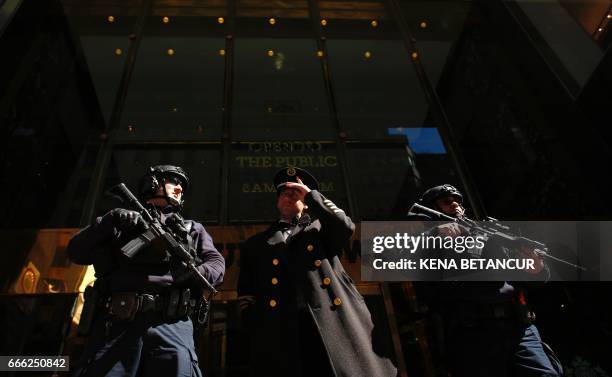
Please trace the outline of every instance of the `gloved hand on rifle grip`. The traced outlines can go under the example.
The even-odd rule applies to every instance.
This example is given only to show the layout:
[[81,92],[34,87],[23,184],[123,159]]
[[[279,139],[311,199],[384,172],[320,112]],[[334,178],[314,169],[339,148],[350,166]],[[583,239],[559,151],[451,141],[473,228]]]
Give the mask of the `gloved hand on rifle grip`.
[[181,283],[195,281],[196,279],[196,275],[194,271],[188,267],[187,262],[175,260],[171,262],[171,273],[176,284],[180,284]]
[[149,228],[146,222],[139,212],[120,208],[116,208],[109,212],[110,217],[111,216],[113,224],[118,230],[122,231],[126,231],[134,228],[141,232],[145,231]]

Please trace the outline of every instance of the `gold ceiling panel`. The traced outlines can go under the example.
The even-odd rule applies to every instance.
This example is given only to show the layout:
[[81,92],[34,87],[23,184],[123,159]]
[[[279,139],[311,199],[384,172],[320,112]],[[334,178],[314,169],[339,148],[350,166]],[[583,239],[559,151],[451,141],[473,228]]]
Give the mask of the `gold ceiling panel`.
[[[309,17],[308,1],[303,0],[266,1],[258,0],[236,0],[236,16],[241,17],[252,18],[267,17],[304,19]],[[67,15],[80,16],[105,16],[109,15],[120,16],[137,16],[143,13],[144,0],[130,0],[126,1],[110,0],[96,0],[90,1],[62,0]],[[208,1],[186,0],[155,0],[153,4],[152,15],[157,16],[212,17],[227,16],[227,0],[212,0]],[[363,20],[386,19],[384,4],[374,1],[319,1],[320,17],[328,19]]]
[[154,16],[163,16],[186,17],[213,17],[226,16],[226,8],[186,8],[164,7],[158,7],[153,9],[152,14]]
[[267,17],[290,18],[299,18],[301,19],[309,17],[308,4],[307,0],[271,1],[249,0],[238,0],[236,5],[238,17]]
[[319,1],[319,5],[320,13],[322,18],[331,19],[362,20],[375,20],[386,19],[386,14],[384,6],[381,2],[369,1],[371,2],[349,1]]
[[308,2],[305,0],[296,0],[274,1],[248,0],[237,0],[237,7],[239,8],[243,7],[250,8],[257,8],[280,9],[285,9],[308,8]]
[[124,1],[110,0],[97,0],[84,2],[76,0],[63,0],[62,3],[64,8],[65,14],[75,16],[97,16],[102,15],[106,16],[110,15],[131,16],[136,16],[141,14],[143,5],[143,0],[128,0]]
[[197,1],[195,0],[159,0],[153,2],[153,16],[176,16],[187,17],[191,16],[196,17],[211,17],[226,16],[227,2],[226,0]]

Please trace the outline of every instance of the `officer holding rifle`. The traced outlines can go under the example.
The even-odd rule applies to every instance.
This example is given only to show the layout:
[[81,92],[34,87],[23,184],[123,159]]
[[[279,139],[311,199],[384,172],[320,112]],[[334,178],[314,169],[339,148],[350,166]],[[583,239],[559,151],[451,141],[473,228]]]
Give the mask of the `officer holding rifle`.
[[[536,316],[528,310],[523,291],[506,282],[494,282],[488,281],[474,282],[464,281],[462,282],[446,282],[424,283],[416,285],[430,294],[435,316],[441,320],[444,347],[443,351],[450,374],[454,377],[504,376],[562,376],[562,366],[550,348],[541,340],[538,330],[532,323]],[[450,219],[446,224],[440,225],[429,231],[443,236],[455,237],[469,234],[469,224],[476,224],[465,217],[462,194],[453,186],[447,184],[430,188],[411,209],[407,218],[426,222]],[[516,252],[524,258],[533,258],[536,269],[522,272],[539,275],[547,274],[546,266],[534,248],[524,245],[537,246],[538,242],[525,239]],[[436,216],[437,211],[443,216]],[[501,247],[500,243],[494,247]]]
[[225,269],[224,259],[215,248],[211,237],[200,223],[182,218],[183,193],[189,189],[189,180],[184,170],[177,166],[160,165],[149,168],[139,184],[140,202],[121,184],[117,193],[140,211],[117,208],[100,217],[73,237],[68,246],[67,253],[73,262],[84,265],[93,264],[96,272],[96,283],[86,291],[79,332],[89,335],[82,358],[75,371],[75,376],[123,376],[150,375],[173,376],[201,376],[193,339],[193,318],[200,322],[204,322],[208,307],[204,295],[222,281]]

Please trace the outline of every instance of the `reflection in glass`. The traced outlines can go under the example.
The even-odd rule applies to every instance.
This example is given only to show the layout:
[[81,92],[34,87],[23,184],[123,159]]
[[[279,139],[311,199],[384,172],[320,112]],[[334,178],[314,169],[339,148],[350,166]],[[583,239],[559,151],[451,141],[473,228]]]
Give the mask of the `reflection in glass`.
[[120,81],[129,47],[129,41],[127,37],[107,36],[87,36],[83,35],[81,39],[82,46],[85,54],[92,78],[98,97],[98,101],[106,123],[108,126],[112,112],[116,95],[119,88]]
[[232,138],[240,140],[300,139],[329,139],[334,136],[317,50],[316,42],[310,39],[261,39],[237,39],[235,45],[235,76],[232,122]]
[[[577,95],[581,87],[585,85],[603,56],[602,52],[590,35],[584,32],[581,26],[567,9],[558,2],[537,2],[521,0],[508,1],[508,7],[523,26],[532,32],[530,38],[537,43],[540,52],[548,62],[564,80],[572,94]],[[604,10],[601,15],[605,14]]]
[[273,178],[277,171],[287,166],[296,166],[306,169],[318,179],[321,192],[327,196],[339,206],[349,212],[345,187],[340,166],[340,162],[335,144],[312,141],[275,141],[271,142],[253,142],[236,144],[231,147],[230,162],[229,213],[230,221],[239,222],[273,221],[277,219],[276,200],[276,190],[273,184]]
[[352,169],[352,178],[361,220],[386,220],[403,217],[414,200],[414,194],[420,182],[420,176],[415,165],[413,152],[407,147],[403,138],[397,136],[395,142],[379,143],[374,144],[356,143],[349,144],[348,155],[350,165]]
[[[182,213],[185,218],[191,219],[201,222],[209,222],[218,220],[219,204],[219,184],[210,182],[218,182],[220,175],[220,152],[218,147],[189,146],[185,145],[173,145],[161,147],[119,147],[114,150],[111,162],[109,166],[104,189],[106,190],[119,183],[124,182],[137,196],[139,179],[146,173],[148,166],[163,164],[180,165],[188,174],[190,181],[190,191],[185,194],[185,207]],[[112,198],[103,198],[98,206],[98,215],[118,205]]]
[[109,11],[91,1],[85,4],[68,0],[63,2],[68,20],[79,40],[93,84],[96,90],[97,98],[107,126],[110,120],[131,43],[128,35],[134,32],[139,12],[143,11],[142,4],[138,1],[127,2],[121,10],[113,9],[119,13],[114,15],[108,14]]
[[441,154],[445,154],[446,150],[443,142],[437,128],[431,127],[403,128],[398,127],[400,128],[393,128],[389,129],[389,135],[402,135],[406,137],[410,148],[416,153]]
[[428,107],[411,63],[410,58],[402,42],[398,40],[361,40],[335,39],[328,41],[328,51],[331,68],[331,73],[336,99],[339,120],[342,128],[348,131],[349,139],[388,139],[388,127],[417,127],[424,124]]
[[451,47],[459,38],[464,29],[467,17],[472,6],[471,2],[443,1],[435,1],[426,0],[422,1],[400,1],[398,5],[402,11],[402,15],[412,35],[415,39],[420,63],[425,71],[432,86],[436,88],[444,67],[454,63],[448,61]]
[[117,133],[120,140],[219,140],[221,133],[221,113],[223,93],[224,65],[225,59],[218,52],[226,46],[223,38],[187,37],[175,37],[145,34],[140,46],[134,71],[122,119]]

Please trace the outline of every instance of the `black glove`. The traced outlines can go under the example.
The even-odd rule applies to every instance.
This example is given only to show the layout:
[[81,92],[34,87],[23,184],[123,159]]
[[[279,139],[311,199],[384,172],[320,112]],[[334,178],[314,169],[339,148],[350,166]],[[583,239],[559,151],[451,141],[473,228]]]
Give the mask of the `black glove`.
[[179,214],[173,213],[166,217],[164,224],[173,232],[177,235],[183,240],[187,238],[188,232],[185,226],[184,220]]
[[132,229],[136,229],[137,231],[144,232],[149,228],[146,222],[139,212],[118,208],[111,210],[109,214],[111,216],[113,225],[120,231],[126,231]]
[[179,284],[187,282],[190,283],[196,281],[196,274],[193,270],[189,268],[185,262],[176,260],[173,260],[170,265],[171,273],[175,283]]

